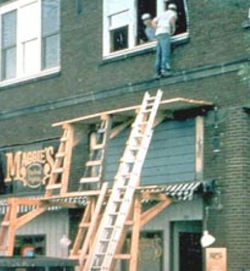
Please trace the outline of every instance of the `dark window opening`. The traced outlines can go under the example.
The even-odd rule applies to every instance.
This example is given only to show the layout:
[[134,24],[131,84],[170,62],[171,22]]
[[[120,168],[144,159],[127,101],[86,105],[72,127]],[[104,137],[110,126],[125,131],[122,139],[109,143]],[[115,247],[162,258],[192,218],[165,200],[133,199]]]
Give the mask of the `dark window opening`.
[[137,32],[138,30],[137,39],[137,44],[140,44],[144,42],[148,41],[148,40],[145,33],[145,26],[141,18],[143,14],[148,13],[150,14],[153,19],[156,15],[156,0],[150,0],[152,1],[144,0],[138,0],[137,11],[137,19],[138,17],[137,24]]
[[180,264],[180,271],[201,271],[202,269],[202,255],[200,243],[201,234],[199,233],[180,232],[179,235],[179,240],[180,248],[179,246]]
[[[177,9],[178,18],[176,24],[176,31],[174,35],[175,35],[187,32],[187,20],[185,11],[184,0],[176,0],[172,3],[175,3],[177,5],[178,11]],[[170,1],[169,3],[171,3]]]
[[22,249],[27,246],[30,246],[34,248],[34,254],[37,255],[42,255],[42,256],[46,254],[46,239],[45,235],[24,235],[22,236],[16,236],[15,238],[15,242],[14,255],[16,256],[20,256],[22,253]]
[[75,5],[76,15],[81,15],[83,12],[83,0],[75,0]]
[[112,52],[128,48],[128,26],[123,26],[125,27],[118,28],[114,30],[111,31],[111,52]]

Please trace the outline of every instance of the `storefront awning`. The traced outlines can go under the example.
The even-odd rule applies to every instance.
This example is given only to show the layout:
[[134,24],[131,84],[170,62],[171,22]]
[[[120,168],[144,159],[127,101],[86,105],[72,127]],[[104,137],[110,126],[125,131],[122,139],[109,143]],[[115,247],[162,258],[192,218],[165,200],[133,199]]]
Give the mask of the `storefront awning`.
[[[142,195],[146,193],[153,194],[164,194],[174,199],[182,201],[193,200],[194,194],[201,193],[206,191],[211,182],[191,181],[187,181],[189,182],[184,182],[171,184],[150,186],[142,186],[137,188],[137,192],[141,193]],[[49,200],[49,205],[48,210],[51,211],[61,210],[63,208],[74,208],[78,207],[80,208],[86,206],[88,199],[88,195],[84,195],[84,191],[82,191],[80,196],[72,196],[53,198]],[[35,205],[19,205],[18,213],[25,213],[29,211],[33,210],[38,207]],[[7,207],[7,200],[3,198],[0,202],[0,215],[4,215],[6,211]],[[38,197],[28,197],[25,199],[44,199],[40,196]],[[147,202],[151,199],[145,199],[143,196],[142,202]],[[94,195],[98,196],[99,192],[100,191],[96,190]],[[74,192],[75,195],[77,192]]]
[[[197,181],[193,181],[191,182],[179,183],[160,186],[142,187],[140,189],[142,193],[143,193],[147,192],[151,194],[162,193],[166,194],[168,196],[177,200],[193,200],[193,195],[197,192],[203,191],[204,186],[208,185],[206,184],[208,183]],[[144,199],[144,202],[150,201],[148,199]]]

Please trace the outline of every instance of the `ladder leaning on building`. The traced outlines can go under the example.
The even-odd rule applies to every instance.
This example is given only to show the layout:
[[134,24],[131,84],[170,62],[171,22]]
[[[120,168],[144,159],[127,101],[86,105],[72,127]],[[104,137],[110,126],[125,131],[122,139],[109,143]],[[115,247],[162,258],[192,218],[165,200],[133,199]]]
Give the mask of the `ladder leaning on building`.
[[[155,96],[151,96],[146,92],[141,106],[137,106],[137,114],[118,169],[113,188],[109,191],[106,183],[102,184],[106,150],[109,138],[121,128],[111,130],[111,114],[101,115],[101,122],[96,135],[96,144],[91,145],[89,159],[85,164],[84,176],[80,180],[80,188],[86,184],[97,184],[98,191],[86,191],[68,192],[69,173],[71,165],[73,144],[74,144],[74,130],[71,123],[63,122],[63,132],[52,172],[44,196],[39,199],[12,198],[8,202],[8,208],[0,228],[0,250],[4,251],[6,256],[13,255],[16,230],[46,211],[52,206],[71,208],[76,206],[70,203],[61,202],[57,200],[80,195],[88,196],[87,202],[71,253],[69,257],[79,259],[80,270],[84,271],[91,270],[112,270],[116,259],[126,259],[130,261],[130,271],[135,271],[137,267],[139,236],[140,229],[154,217],[172,202],[165,194],[153,195],[158,203],[146,211],[141,212],[141,194],[134,194],[138,187],[140,174],[152,135],[152,130],[163,91],[159,90]],[[128,254],[120,254],[128,226],[132,227],[132,245]],[[24,214],[19,214],[18,210],[21,205],[34,206],[33,210]],[[129,122],[122,127],[128,126]],[[98,234],[94,235],[97,230]]]

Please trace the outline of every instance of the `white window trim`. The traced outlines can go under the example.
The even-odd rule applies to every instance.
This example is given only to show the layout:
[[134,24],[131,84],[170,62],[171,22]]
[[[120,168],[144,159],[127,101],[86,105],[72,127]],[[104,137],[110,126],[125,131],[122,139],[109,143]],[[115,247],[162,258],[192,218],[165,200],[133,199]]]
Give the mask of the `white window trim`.
[[[20,61],[20,55],[19,57],[19,61],[17,61],[16,70],[16,76],[15,78],[7,79],[0,81],[0,87],[3,87],[27,81],[41,77],[47,76],[51,74],[60,72],[61,71],[61,67],[60,65],[55,67],[44,69],[42,69],[41,43],[42,36],[41,29],[41,20],[39,22],[39,29],[40,29],[38,37],[39,41],[39,47],[40,55],[39,59],[40,65],[40,71],[36,73],[27,75],[23,74],[20,72],[22,63],[22,61]],[[1,16],[6,13],[10,12],[14,10],[17,10],[26,5],[36,2],[38,2],[39,7],[40,7],[39,11],[40,17],[41,19],[42,6],[42,0],[14,0],[13,2],[0,4],[0,30],[1,28]],[[18,18],[17,19],[17,47],[20,41],[19,38],[18,29],[19,25],[18,22]],[[21,49],[17,48],[17,58],[18,59],[19,50]],[[0,52],[1,50],[1,43],[0,41]],[[0,55],[0,64],[1,62],[1,53]],[[18,12],[17,15],[18,16]]]
[[[115,58],[126,55],[132,54],[147,49],[156,47],[156,41],[147,42],[143,44],[137,45],[135,45],[135,40],[137,39],[133,38],[136,34],[136,28],[129,27],[128,42],[128,48],[114,52],[109,52],[110,44],[109,30],[108,23],[109,25],[108,19],[107,12],[108,14],[107,8],[107,4],[106,4],[108,0],[103,0],[103,60],[106,60]],[[187,39],[189,36],[189,19],[188,15],[186,1],[185,3],[185,10],[187,22],[187,32],[177,35],[176,35],[171,38],[171,42],[173,43]],[[130,6],[132,6],[135,8],[132,8],[130,14],[131,14],[131,18],[137,19],[136,10],[136,0],[127,0],[130,1]],[[163,0],[156,0],[157,2],[157,14],[160,14],[164,9],[164,4]],[[134,23],[134,27],[136,25],[135,21]]]
[[55,67],[40,71],[39,73],[30,75],[24,76],[17,78],[7,79],[0,82],[0,88],[3,87],[10,86],[8,85],[16,84],[31,80],[36,79],[47,76],[52,74],[59,73],[61,71],[61,67],[59,66],[57,67]]

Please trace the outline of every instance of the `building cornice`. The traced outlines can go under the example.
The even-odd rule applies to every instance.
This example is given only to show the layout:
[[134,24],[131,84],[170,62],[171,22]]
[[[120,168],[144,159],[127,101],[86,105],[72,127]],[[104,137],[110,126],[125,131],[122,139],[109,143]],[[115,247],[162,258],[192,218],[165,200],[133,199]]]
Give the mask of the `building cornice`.
[[242,65],[250,62],[250,58],[246,58],[242,59],[239,59],[227,62],[213,64],[182,71],[175,72],[172,76],[158,80],[152,79],[133,83],[129,82],[128,84],[119,86],[114,88],[98,90],[92,92],[79,94],[65,98],[53,100],[46,103],[33,106],[25,107],[17,109],[5,111],[0,111],[0,120],[8,119],[30,114],[53,110],[84,103],[91,102],[122,95],[129,93],[135,93],[152,89],[157,88],[161,88],[165,86],[198,80],[211,77],[216,76],[222,75],[228,73],[236,72],[240,69]]

